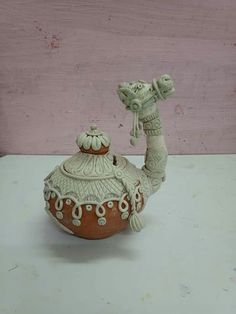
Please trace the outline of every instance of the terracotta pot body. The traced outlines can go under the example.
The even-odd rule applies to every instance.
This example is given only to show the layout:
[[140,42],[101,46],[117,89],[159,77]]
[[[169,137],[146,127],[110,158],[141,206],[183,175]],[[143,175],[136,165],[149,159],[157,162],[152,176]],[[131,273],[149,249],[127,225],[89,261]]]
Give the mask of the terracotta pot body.
[[[99,239],[108,237],[126,228],[129,224],[130,217],[138,214],[144,206],[145,198],[149,193],[148,188],[150,188],[147,177],[142,170],[138,169],[133,165],[124,157],[112,154],[109,151],[110,139],[106,134],[92,127],[85,137],[87,141],[90,136],[92,141],[94,137],[102,137],[103,144],[99,145],[97,150],[93,150],[96,146],[88,148],[89,144],[84,147],[84,142],[80,138],[83,134],[77,139],[80,146],[80,152],[65,161],[47,176],[45,180],[44,196],[46,203],[46,210],[50,216],[54,219],[61,228],[70,233],[88,239]],[[135,217],[135,228],[141,228],[141,223],[137,217]],[[146,185],[145,194],[142,188],[143,183]]]
[[112,202],[114,207],[110,208],[108,206],[108,202],[102,205],[106,209],[106,213],[100,222],[100,225],[98,222],[98,218],[95,212],[96,209],[94,204],[88,205],[82,205],[81,208],[83,213],[80,225],[73,224],[72,213],[72,209],[74,205],[74,201],[70,205],[64,204],[59,216],[57,218],[57,211],[55,207],[55,200],[51,199],[49,200],[50,206],[49,212],[53,215],[54,219],[56,219],[68,230],[75,235],[88,239],[99,239],[108,237],[112,235],[125,229],[128,225],[128,220],[122,220],[118,207],[118,201]]

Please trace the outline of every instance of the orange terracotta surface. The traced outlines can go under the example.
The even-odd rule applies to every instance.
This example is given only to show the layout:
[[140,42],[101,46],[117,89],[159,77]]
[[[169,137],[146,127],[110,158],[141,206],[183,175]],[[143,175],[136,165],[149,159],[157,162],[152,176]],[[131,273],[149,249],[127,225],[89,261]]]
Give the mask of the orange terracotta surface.
[[[106,210],[106,213],[104,217],[106,218],[106,224],[101,226],[98,223],[98,218],[95,212],[96,205],[92,205],[92,210],[90,211],[86,210],[86,205],[81,205],[83,214],[80,220],[82,225],[78,226],[73,225],[72,220],[72,209],[74,205],[73,201],[69,206],[64,202],[62,211],[59,211],[63,213],[63,219],[58,219],[56,216],[55,201],[57,200],[54,198],[49,199],[50,208],[49,210],[54,217],[56,218],[58,222],[73,232],[74,235],[84,238],[89,239],[99,239],[106,238],[120,232],[129,226],[129,223],[127,219],[125,220],[121,219],[121,213],[118,207],[118,201],[112,201],[114,204],[113,208],[109,208],[105,202],[103,205]],[[142,196],[142,209],[144,205],[144,201]],[[130,214],[130,208],[129,211]]]
[[97,151],[93,150],[92,148],[86,149],[84,147],[80,147],[80,150],[85,153],[97,155],[104,155],[108,152],[109,148],[110,147],[105,147],[103,144],[102,147]]
[[81,226],[76,226],[72,224],[72,210],[74,203],[70,205],[64,204],[62,211],[63,215],[63,219],[56,218],[55,199],[49,199],[50,207],[50,211],[55,218],[62,224],[70,230],[77,236],[88,239],[100,239],[108,237],[125,229],[128,225],[128,220],[122,220],[120,216],[121,214],[118,208],[118,202],[113,200],[114,206],[112,209],[108,208],[106,204],[103,205],[106,209],[106,215],[104,216],[106,219],[106,224],[101,226],[97,224],[98,218],[95,213],[95,205],[92,205],[92,210],[88,212],[83,204],[82,209],[83,212],[81,220]]

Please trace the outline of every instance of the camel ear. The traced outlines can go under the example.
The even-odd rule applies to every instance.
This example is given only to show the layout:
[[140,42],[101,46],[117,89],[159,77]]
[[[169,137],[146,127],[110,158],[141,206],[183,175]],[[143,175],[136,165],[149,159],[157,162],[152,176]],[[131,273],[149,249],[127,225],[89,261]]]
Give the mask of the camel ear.
[[132,101],[131,99],[130,106],[130,110],[133,112],[137,112],[141,111],[142,106],[140,100],[138,99],[133,99]]

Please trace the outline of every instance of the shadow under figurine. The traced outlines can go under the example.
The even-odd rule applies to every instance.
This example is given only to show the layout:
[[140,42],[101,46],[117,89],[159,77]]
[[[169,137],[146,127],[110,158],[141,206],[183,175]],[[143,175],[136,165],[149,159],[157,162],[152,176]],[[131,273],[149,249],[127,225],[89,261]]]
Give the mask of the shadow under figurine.
[[159,100],[164,100],[174,92],[174,85],[169,75],[164,75],[158,80],[154,79],[151,84],[141,80],[121,83],[117,91],[120,99],[125,105],[127,110],[133,111],[133,126],[131,132],[131,144],[135,145],[143,130],[146,136],[147,147],[145,157],[145,163],[141,170],[132,164],[124,157],[110,152],[110,137],[94,125],[87,131],[79,135],[76,141],[80,151],[55,168],[45,179],[44,196],[46,204],[45,208],[47,212],[60,227],[66,231],[77,236],[89,239],[99,239],[108,237],[130,226],[133,231],[140,231],[143,226],[139,214],[144,207],[149,196],[158,190],[165,179],[165,171],[167,159],[167,150],[162,132],[159,114],[155,104]]

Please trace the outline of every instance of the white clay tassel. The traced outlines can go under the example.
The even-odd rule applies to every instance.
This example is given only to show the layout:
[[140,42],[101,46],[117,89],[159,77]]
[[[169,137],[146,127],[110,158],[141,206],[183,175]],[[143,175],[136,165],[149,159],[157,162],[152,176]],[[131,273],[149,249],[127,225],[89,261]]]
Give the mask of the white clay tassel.
[[132,230],[132,231],[139,232],[143,229],[143,224],[137,212],[135,211],[137,210],[133,210],[129,218],[129,223]]
[[138,138],[140,136],[140,132],[138,131],[140,131],[139,120],[139,113],[136,111],[135,110],[133,117],[133,127],[130,133],[131,135],[130,143],[133,147],[134,146],[137,144]]

